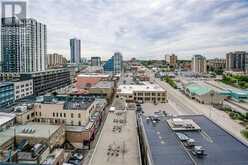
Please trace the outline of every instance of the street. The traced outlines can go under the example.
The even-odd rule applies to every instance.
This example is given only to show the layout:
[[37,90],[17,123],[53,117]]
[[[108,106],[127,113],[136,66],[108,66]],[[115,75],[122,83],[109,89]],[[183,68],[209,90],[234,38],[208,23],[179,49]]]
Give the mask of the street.
[[156,79],[151,71],[147,71],[150,76],[152,81],[153,80],[166,90],[167,90],[169,103],[173,108],[176,108],[176,110],[181,112],[179,114],[193,115],[198,114],[202,114],[204,115],[214,122],[220,126],[228,132],[245,143],[248,144],[247,140],[241,135],[240,131],[244,129],[244,127],[230,118],[229,115],[224,112],[217,109],[209,105],[200,104],[194,100],[191,99],[184,95],[179,91],[173,88],[168,84],[158,79]]

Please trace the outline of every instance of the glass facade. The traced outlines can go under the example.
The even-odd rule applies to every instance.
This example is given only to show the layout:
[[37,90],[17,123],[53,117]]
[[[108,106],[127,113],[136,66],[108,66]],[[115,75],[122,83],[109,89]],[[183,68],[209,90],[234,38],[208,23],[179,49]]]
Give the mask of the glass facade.
[[112,59],[110,59],[103,65],[104,71],[111,72],[114,74],[120,74],[122,72],[123,64],[123,58],[121,54],[121,53],[118,52],[114,54],[115,55],[110,58]]
[[104,71],[111,72],[113,71],[113,62],[112,58],[110,59],[103,65]]
[[42,71],[47,69],[47,36],[46,25],[42,24],[38,22],[34,19],[24,19],[20,22],[14,17],[7,18],[2,18],[1,33],[1,51],[3,64],[2,65],[2,72],[31,72]]
[[9,83],[5,82],[7,83],[0,83],[0,107],[2,107],[12,104],[14,101],[14,85],[13,83]]
[[73,38],[74,39],[70,39],[70,45],[71,53],[71,57],[70,62],[73,63],[79,64],[81,60],[81,41],[79,39]]

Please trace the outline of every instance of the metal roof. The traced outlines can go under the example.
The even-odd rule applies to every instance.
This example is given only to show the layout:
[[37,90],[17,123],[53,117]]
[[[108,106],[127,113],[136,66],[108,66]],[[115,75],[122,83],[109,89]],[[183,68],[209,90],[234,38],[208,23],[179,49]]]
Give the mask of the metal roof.
[[190,93],[198,95],[202,95],[210,92],[212,90],[209,88],[204,86],[200,86],[196,84],[191,84],[187,86],[186,85],[186,89],[190,91]]
[[[218,164],[219,165],[246,165],[248,161],[248,147],[243,143],[224,130],[206,117],[202,115],[178,116],[181,118],[194,120],[201,128],[201,131],[179,131],[172,131],[167,123],[164,119],[168,119],[171,117],[160,117],[160,121],[155,123],[151,121],[148,121],[146,116],[142,115],[141,118],[141,123],[145,139],[145,144],[148,145],[148,153],[151,159],[153,165],[162,165],[166,164],[181,165],[189,164],[208,165]],[[189,138],[194,140],[196,146],[201,146],[205,151],[206,155],[203,157],[198,157],[191,152],[189,148],[186,148],[180,140],[185,139],[186,135]]]

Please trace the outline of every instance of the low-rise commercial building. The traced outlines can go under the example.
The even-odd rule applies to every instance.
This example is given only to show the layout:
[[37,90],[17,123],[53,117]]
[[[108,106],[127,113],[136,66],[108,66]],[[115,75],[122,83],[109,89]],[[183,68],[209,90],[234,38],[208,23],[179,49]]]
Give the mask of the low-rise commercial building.
[[3,130],[0,132],[0,160],[3,160],[5,156],[3,155],[5,155],[3,151],[7,151],[12,148],[14,148],[14,139],[15,135],[14,130],[13,128],[9,128],[11,129]]
[[13,126],[15,122],[15,118],[16,116],[17,115],[8,113],[0,112],[0,131],[3,130],[7,129],[8,128]]
[[240,102],[244,102],[248,103],[248,91],[246,90],[233,90],[229,89],[231,90],[226,90],[220,93],[223,95],[228,97],[233,100]]
[[104,95],[109,102],[113,96],[115,87],[115,85],[114,81],[100,81],[94,85],[90,88],[89,89],[89,94],[91,94]]
[[107,74],[79,74],[77,77],[76,87],[78,90],[83,89],[87,89],[93,86],[99,82],[99,81],[106,80],[110,80],[111,78],[111,76]]
[[95,135],[102,120],[102,116],[104,109],[106,105],[106,99],[97,99],[97,100],[85,98],[84,100],[77,100],[53,102],[35,103],[33,107],[28,105],[22,106],[17,107],[15,111],[17,117],[16,118],[17,122],[22,124],[30,122],[48,123],[54,125],[64,125],[66,132],[66,139],[70,142],[74,144],[79,144],[82,148],[82,143],[89,144],[91,140],[93,140]]
[[[51,156],[52,149],[56,146],[61,146],[65,141],[65,131],[63,125],[52,125],[37,123],[28,123],[24,125],[20,125],[12,127],[7,130],[0,132],[0,160],[7,162],[17,162],[21,164],[41,164],[49,158],[49,152]],[[56,159],[56,162],[61,162],[61,158],[63,160],[65,159],[58,156]]]
[[168,101],[167,98],[167,92],[157,84],[154,84],[147,81],[144,81],[139,84],[133,85],[119,85],[117,89],[117,93],[116,97],[119,98],[123,98],[128,102],[140,102],[145,103],[143,102],[158,103],[165,103]]
[[203,104],[217,104],[215,105],[223,104],[223,102],[226,97],[220,93],[213,90],[207,87],[198,85],[198,84],[191,83],[185,86],[185,93],[190,97],[193,99],[194,99]]
[[70,73],[68,69],[52,69],[54,70],[49,70],[41,72],[37,72],[24,74],[21,76],[26,77],[33,79],[33,85],[34,95],[36,96],[43,95],[49,92],[51,92],[57,89],[62,88],[70,84],[71,83],[70,78]]
[[15,99],[16,100],[22,99],[22,98],[33,95],[33,81],[31,78],[30,80],[18,81],[12,83],[14,83]]
[[69,85],[71,83],[70,76],[70,71],[66,68],[63,68],[59,69],[54,69],[38,72],[15,73],[1,73],[0,75],[2,80],[15,81],[20,81],[33,80],[33,94],[36,96],[43,95],[49,92],[51,92],[57,89],[59,89]]
[[38,144],[42,144],[44,143],[51,147],[52,148],[56,145],[61,145],[64,143],[65,139],[65,129],[63,125],[52,125],[44,123],[35,123],[31,122],[23,125],[18,125],[15,127],[16,141],[17,144],[24,140],[27,140],[30,145]]
[[[245,164],[248,160],[248,149],[247,145],[238,140],[206,117],[202,115],[177,116],[177,119],[169,116],[165,116],[161,115],[149,117],[141,114],[138,120],[138,131],[140,136],[141,151],[142,163],[145,165],[162,165],[166,164],[181,165],[190,165],[194,164],[201,165],[211,165],[215,164],[222,165],[230,164],[241,165]],[[167,120],[174,120],[174,129]]]

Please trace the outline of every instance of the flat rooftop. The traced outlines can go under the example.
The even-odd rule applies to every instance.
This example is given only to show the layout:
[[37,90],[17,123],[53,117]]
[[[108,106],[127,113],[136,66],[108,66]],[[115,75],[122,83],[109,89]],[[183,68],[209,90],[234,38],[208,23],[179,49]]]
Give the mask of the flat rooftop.
[[[88,165],[119,165],[121,164],[140,165],[139,145],[137,132],[136,127],[136,116],[135,111],[126,111],[126,113],[121,114],[117,115],[117,114],[113,112],[109,113],[106,120],[98,141],[90,161]],[[126,120],[128,122],[122,122]],[[118,112],[120,111],[122,110],[118,110]]]
[[[141,115],[141,122],[143,126],[143,130],[145,131],[145,136],[147,140],[152,161],[154,165],[164,165],[164,162],[175,165],[197,164],[198,165],[211,165],[215,164],[222,165],[243,165],[247,164],[248,160],[248,146],[247,146],[234,137],[203,115],[185,116],[176,116],[185,119],[192,119],[195,123],[201,127],[201,131],[192,131],[188,130],[182,131],[173,131],[165,120],[169,119],[171,117],[166,117],[160,116],[160,121],[157,123],[153,123],[146,120],[147,116]],[[182,133],[186,136],[195,140],[195,145],[202,146],[205,151],[206,155],[202,157],[198,157],[193,154],[189,148],[185,147],[179,139],[176,134],[178,132]]]
[[152,91],[157,92],[161,92],[166,91],[157,84],[153,83],[152,83],[145,81],[140,84],[132,85],[119,85],[117,91],[117,93],[122,93],[131,94],[135,91],[145,91],[154,92]]
[[1,126],[6,123],[14,119],[15,118],[15,114],[6,113],[2,112],[0,112],[0,126]]
[[[41,138],[48,138],[56,132],[61,126],[59,125],[53,125],[37,123],[28,123],[24,125],[19,125],[15,127],[16,131],[16,136],[28,137]],[[32,133],[31,130],[34,130]]]
[[189,156],[185,150],[184,152],[184,150],[180,143],[177,139],[176,135],[166,122],[161,122],[154,124],[150,121],[151,122],[147,122],[146,119],[147,117],[142,115],[141,120],[143,126],[142,126],[145,132],[145,140],[148,145],[149,149],[148,150],[149,155],[151,158],[151,165],[164,165],[166,161],[167,165],[192,165],[192,161],[191,161]]
[[0,132],[0,146],[1,146],[13,138],[14,138],[14,133],[15,135],[14,130],[13,128],[10,128],[4,131]]
[[81,73],[76,77],[84,77],[88,78],[92,77],[96,78],[95,77],[103,78],[107,78],[111,76],[108,74],[85,74]]
[[91,87],[92,88],[113,88],[114,86],[114,82],[112,81],[99,81],[99,82]]

